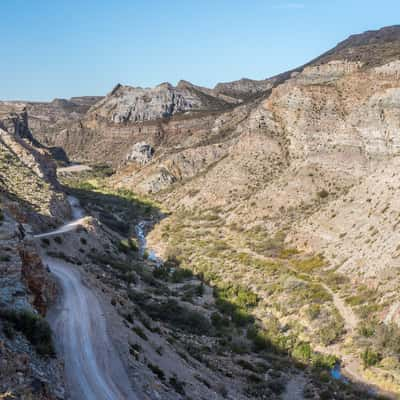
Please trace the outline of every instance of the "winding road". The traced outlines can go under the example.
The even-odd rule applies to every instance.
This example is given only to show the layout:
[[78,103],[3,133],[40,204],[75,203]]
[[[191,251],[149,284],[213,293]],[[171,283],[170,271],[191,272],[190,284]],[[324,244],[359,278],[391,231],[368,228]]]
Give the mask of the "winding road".
[[[48,265],[51,271],[57,278],[62,289],[62,294],[54,308],[50,311],[49,320],[55,334],[57,345],[63,355],[68,392],[70,400],[137,400],[138,398],[132,391],[128,376],[120,358],[107,332],[106,321],[100,302],[92,290],[83,284],[78,268],[74,265],[59,259],[43,256],[43,262]],[[83,215],[74,198],[69,198],[73,211],[73,217],[77,219],[54,231],[35,236],[41,238],[70,231],[75,229]]]

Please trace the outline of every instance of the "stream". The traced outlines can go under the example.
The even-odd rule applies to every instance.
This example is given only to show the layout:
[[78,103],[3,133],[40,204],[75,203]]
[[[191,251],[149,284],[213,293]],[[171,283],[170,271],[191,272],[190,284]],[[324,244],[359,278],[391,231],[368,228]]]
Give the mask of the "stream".
[[338,362],[331,370],[331,377],[336,380],[338,380],[344,383],[349,383],[348,379],[342,375],[341,370],[341,366]]
[[157,267],[160,267],[163,263],[162,259],[156,255],[155,251],[147,248],[147,243],[146,234],[149,227],[154,223],[148,220],[144,220],[140,222],[135,226],[135,232],[137,237],[139,249],[139,254],[141,257],[145,257],[150,261],[156,264]]

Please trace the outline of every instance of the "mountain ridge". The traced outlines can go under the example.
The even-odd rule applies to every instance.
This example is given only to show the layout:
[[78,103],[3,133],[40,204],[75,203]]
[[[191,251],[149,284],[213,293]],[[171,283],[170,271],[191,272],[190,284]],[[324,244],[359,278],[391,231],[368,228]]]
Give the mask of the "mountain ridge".
[[[4,154],[0,182],[6,190],[0,194],[12,243],[6,246],[17,246],[18,223],[37,231],[49,224],[60,225],[71,213],[62,189],[78,197],[89,216],[75,232],[38,243],[38,247],[79,267],[90,285],[100,293],[116,329],[111,330],[134,384],[152,398],[210,397],[221,399],[239,392],[238,398],[290,398],[297,383],[302,396],[312,398],[356,399],[369,397],[355,385],[342,385],[329,377],[335,367],[351,381],[361,382],[381,394],[400,393],[399,360],[400,315],[399,242],[398,172],[400,149],[400,25],[351,36],[332,49],[298,68],[261,81],[246,79],[218,84],[211,90],[182,80],[175,86],[165,82],[149,89],[118,84],[104,97],[93,96],[54,100],[50,103],[0,103],[0,149]],[[63,148],[71,160],[91,165],[74,171],[58,170],[65,189],[58,185],[48,146]],[[30,277],[37,258],[25,257]],[[37,290],[38,277],[28,279],[32,288]]]

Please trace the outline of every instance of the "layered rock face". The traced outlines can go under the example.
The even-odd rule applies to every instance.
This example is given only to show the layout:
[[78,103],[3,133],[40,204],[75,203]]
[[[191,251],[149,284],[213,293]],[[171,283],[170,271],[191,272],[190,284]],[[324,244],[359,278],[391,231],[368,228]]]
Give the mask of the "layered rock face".
[[252,96],[261,94],[273,88],[273,86],[276,79],[275,78],[256,81],[257,80],[253,80],[244,78],[237,81],[223,83],[219,83],[215,86],[214,91],[216,93],[226,95],[234,98],[243,99],[247,99],[252,97]]
[[87,96],[83,97],[75,97],[68,100],[64,99],[56,99],[49,103],[39,102],[0,103],[0,110],[5,109],[7,111],[10,107],[15,109],[15,107],[24,108],[29,116],[29,134],[33,134],[34,138],[43,145],[47,146],[54,159],[62,163],[67,163],[68,159],[63,149],[59,147],[54,146],[52,137],[54,132],[62,131],[80,120],[92,105],[102,99],[102,97],[92,96]]
[[127,157],[127,160],[136,162],[142,165],[147,164],[152,158],[154,154],[154,150],[152,146],[144,142],[137,142],[132,148],[130,152]]
[[35,145],[27,123],[26,109],[18,105],[7,105],[7,109],[4,105],[0,108],[4,112],[0,118],[0,161],[1,167],[0,171],[1,193],[4,197],[3,201],[9,203],[11,208],[15,209],[21,222],[28,220],[37,227],[47,223],[51,219],[55,218],[54,223],[68,216],[69,208],[64,195],[58,189],[55,166],[50,154],[44,147]]
[[129,122],[149,121],[158,119],[169,118],[178,113],[183,113],[191,111],[198,111],[222,108],[229,103],[224,100],[206,93],[202,88],[196,87],[185,82],[181,82],[176,88],[168,83],[164,83],[150,89],[146,89],[117,85],[109,95],[104,99],[94,105],[91,109],[89,114],[99,117],[118,124]]
[[7,131],[11,134],[22,138],[26,138],[32,140],[32,135],[28,127],[28,116],[26,110],[25,104],[14,103],[5,103],[0,103],[0,129]]
[[[154,194],[171,206],[181,205],[201,208],[220,207],[227,221],[253,226],[258,223],[272,232],[290,226],[301,232],[313,229],[315,234],[327,238],[322,230],[311,228],[308,224],[328,203],[333,206],[350,190],[356,190],[385,163],[396,158],[399,150],[399,103],[400,27],[394,26],[353,36],[303,67],[264,81],[243,80],[218,85],[213,89],[200,88],[183,81],[176,88],[165,83],[153,89],[145,89],[117,86],[109,95],[92,106],[80,120],[51,133],[50,144],[64,147],[71,157],[83,161],[111,163],[118,171],[112,179],[115,185]],[[318,251],[320,241],[312,239],[307,245]],[[154,150],[154,154],[142,150],[143,144]],[[365,271],[371,269],[366,262]]]
[[299,249],[324,253],[332,265],[341,266],[338,271],[354,278],[357,282],[377,289],[388,299],[395,299],[381,313],[382,320],[399,322],[400,308],[396,299],[399,284],[396,278],[398,245],[397,231],[396,168],[399,151],[400,105],[399,67],[400,63],[400,27],[395,27],[350,38],[312,63],[289,74],[287,79],[276,84],[265,95],[214,116],[206,135],[183,146],[188,136],[181,132],[179,141],[172,142],[170,132],[166,130],[168,139],[155,144],[155,157],[144,166],[137,163],[122,163],[113,181],[115,185],[153,193],[171,207],[206,208],[218,208],[227,222],[250,228],[256,224],[270,233],[284,229],[289,232],[288,240]]
[[[178,182],[185,183],[166,195],[174,204],[177,198],[187,205],[225,206],[235,204],[242,209],[243,218],[248,222],[262,219],[273,226],[287,210],[312,209],[316,202],[318,192],[325,190],[339,195],[372,171],[381,160],[395,156],[398,150],[398,92],[400,27],[389,27],[381,30],[352,36],[333,49],[305,66],[271,79],[262,81],[243,80],[217,85],[215,89],[205,89],[183,81],[175,87],[169,84],[162,84],[151,90],[118,85],[109,95],[94,104],[81,118],[60,130],[53,130],[48,141],[53,145],[62,146],[72,158],[82,161],[110,163],[119,170],[114,184],[152,193],[167,189]],[[246,210],[253,201],[258,210],[249,219],[246,215]],[[232,219],[242,218],[239,213],[232,213]],[[141,150],[144,143],[152,151]]]

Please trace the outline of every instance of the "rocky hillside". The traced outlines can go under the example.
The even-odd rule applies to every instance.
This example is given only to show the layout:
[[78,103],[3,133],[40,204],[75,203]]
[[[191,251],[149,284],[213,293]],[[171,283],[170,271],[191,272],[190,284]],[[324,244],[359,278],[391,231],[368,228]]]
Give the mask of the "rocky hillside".
[[[110,164],[116,172],[107,182],[121,193],[126,189],[151,195],[171,211],[171,215],[153,228],[150,241],[159,254],[190,271],[214,290],[217,306],[227,302],[239,305],[240,316],[249,314],[256,322],[253,327],[247,320],[231,329],[247,346],[249,337],[264,346],[268,343],[308,365],[315,361],[314,351],[338,355],[352,380],[373,383],[392,392],[400,393],[399,341],[390,339],[400,336],[397,262],[398,242],[397,168],[399,151],[400,102],[400,25],[352,36],[331,50],[302,67],[262,81],[243,80],[218,85],[211,90],[182,81],[175,87],[167,83],[148,89],[117,85],[105,98],[56,103],[52,105],[30,106],[35,136],[47,145],[62,147],[71,159],[96,164]],[[232,308],[221,306],[215,314],[233,323],[237,317]],[[18,122],[14,129],[26,132]],[[170,271],[164,276],[155,279],[168,280]],[[152,307],[138,295],[142,305]],[[7,119],[4,126],[8,131],[11,119]],[[50,186],[50,172],[45,174]],[[93,181],[84,183],[92,189]],[[48,198],[45,208],[53,204]]]
[[54,158],[59,162],[64,163],[68,162],[67,156],[62,148],[54,146],[52,138],[54,133],[65,129],[81,119],[91,106],[102,99],[102,97],[90,96],[74,97],[68,100],[64,99],[56,99],[49,103],[43,102],[28,102],[0,103],[0,109],[3,108],[7,112],[7,107],[18,107],[26,109],[26,114],[29,115],[29,129],[37,141],[48,148]]
[[27,123],[27,113],[24,105],[4,104],[0,108],[0,159],[1,167],[0,171],[1,193],[3,201],[11,203],[15,201],[21,217],[38,227],[42,225],[46,226],[50,220],[55,223],[62,221],[68,214],[69,207],[65,201],[65,196],[60,190],[56,176],[55,164],[46,148],[36,145]]
[[69,216],[70,211],[64,196],[58,189],[58,184],[55,177],[55,165],[49,153],[42,147],[35,146],[27,121],[27,114],[24,106],[17,104],[2,104],[0,108],[0,360],[0,397],[9,398],[27,398],[49,400],[63,397],[64,392],[61,366],[55,357],[50,328],[43,318],[56,295],[56,287],[48,271],[42,263],[32,239],[32,231],[55,224]]
[[[257,251],[270,244],[274,234],[285,233],[287,247],[307,252],[322,253],[326,260],[320,270],[312,268],[313,279],[331,279],[345,282],[341,284],[326,281],[327,288],[337,291],[336,304],[344,301],[356,315],[370,324],[370,331],[383,333],[398,317],[396,265],[396,204],[395,167],[398,155],[400,54],[399,49],[400,27],[391,27],[354,36],[305,66],[283,75],[270,86],[265,86],[257,97],[239,95],[229,88],[223,94],[246,100],[227,109],[214,109],[200,114],[180,113],[168,119],[140,122],[100,121],[89,112],[82,122],[85,135],[73,144],[65,143],[76,154],[81,154],[80,149],[100,161],[112,162],[118,173],[111,179],[114,185],[152,194],[172,209],[183,208],[203,211],[201,218],[215,218],[218,229],[212,229],[216,241],[225,237],[225,246],[243,249],[250,233],[255,231],[261,246],[253,246]],[[344,336],[342,344],[351,339],[354,355],[369,346],[379,355],[378,367],[369,379],[392,389],[400,382],[393,368],[388,368],[385,360],[394,355],[364,335],[366,331],[360,326]],[[182,259],[204,273],[204,262],[211,262],[191,247],[179,250]],[[193,234],[184,230],[172,235],[164,231],[155,236],[159,247],[163,237],[170,245],[181,247],[182,238]],[[249,282],[243,269],[246,265],[240,264],[240,273],[236,278]],[[273,311],[281,323],[288,319]],[[343,346],[333,348],[345,357]],[[110,146],[116,150],[111,154],[102,149]],[[348,326],[354,326],[355,317],[349,317]],[[169,242],[166,238],[175,236],[181,240]],[[199,229],[196,222],[189,225],[195,231]],[[243,227],[245,235],[237,233],[238,227]],[[218,221],[225,221],[222,231]]]

